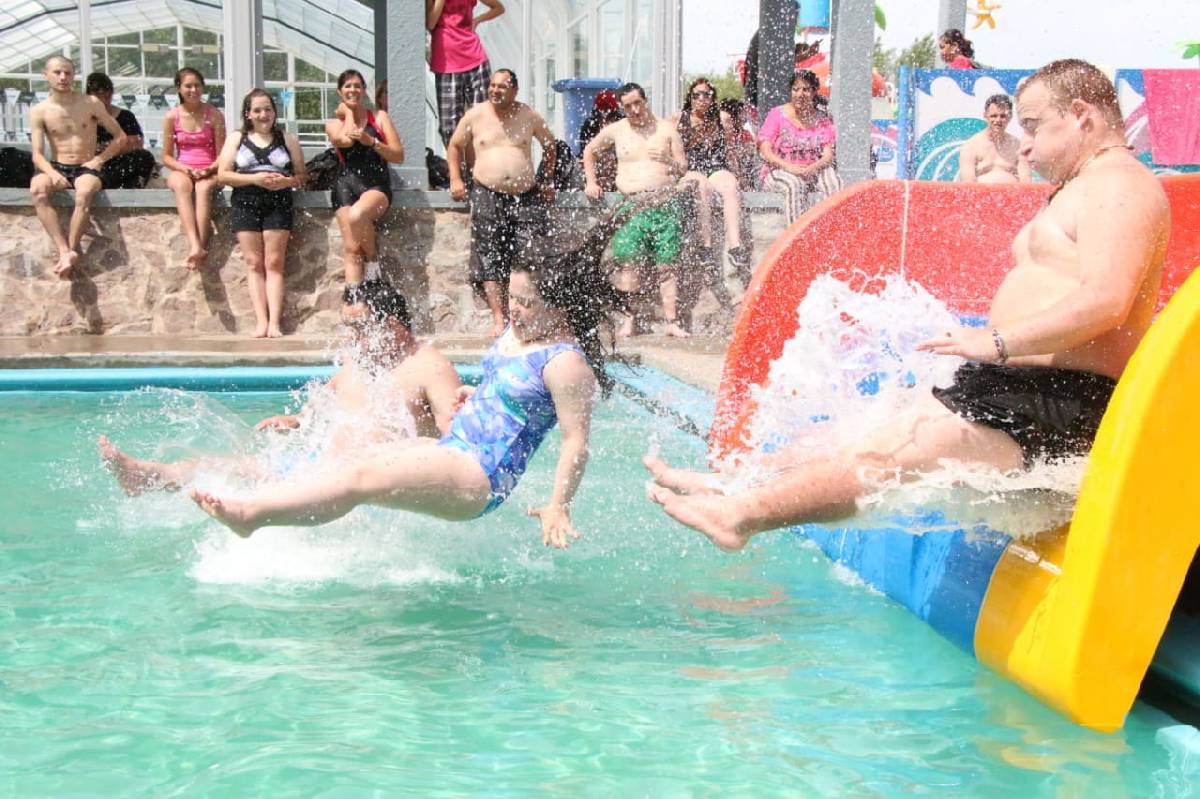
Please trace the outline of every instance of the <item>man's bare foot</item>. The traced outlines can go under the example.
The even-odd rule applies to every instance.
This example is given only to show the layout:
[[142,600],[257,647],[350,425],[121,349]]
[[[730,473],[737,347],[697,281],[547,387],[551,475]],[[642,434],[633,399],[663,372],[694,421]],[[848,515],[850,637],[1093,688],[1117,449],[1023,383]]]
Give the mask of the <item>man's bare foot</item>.
[[672,320],[666,322],[660,331],[665,335],[677,338],[685,339],[691,337],[690,333],[679,325],[677,321]]
[[146,466],[143,462],[125,455],[103,435],[98,437],[99,454],[104,464],[115,477],[123,491],[130,496],[136,496],[151,488],[159,487],[162,483],[160,475],[154,470]]
[[188,493],[191,498],[200,508],[241,537],[248,537],[260,526],[252,521],[248,512],[243,503],[236,501],[222,500],[209,493],[193,489]]
[[617,338],[631,338],[634,334],[634,325],[635,323],[633,315],[624,315],[616,330],[615,334]]
[[79,254],[73,250],[67,250],[61,254],[54,268],[55,274],[62,279],[69,279],[72,271],[79,258]]
[[643,456],[643,465],[650,472],[655,484],[677,491],[689,494],[717,494],[722,493],[711,484],[712,475],[705,473],[675,468],[670,466],[660,458],[648,454]]
[[726,551],[737,551],[744,547],[752,534],[739,532],[732,520],[731,500],[727,497],[714,495],[705,496],[701,495],[687,496],[681,495],[661,486],[654,485],[649,488],[650,498],[664,508],[666,513],[677,521],[702,533],[715,545]]

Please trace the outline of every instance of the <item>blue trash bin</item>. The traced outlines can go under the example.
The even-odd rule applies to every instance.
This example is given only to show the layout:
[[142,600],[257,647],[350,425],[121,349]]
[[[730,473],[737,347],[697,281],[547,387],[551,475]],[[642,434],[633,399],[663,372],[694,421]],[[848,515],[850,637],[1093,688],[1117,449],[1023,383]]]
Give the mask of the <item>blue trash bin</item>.
[[619,88],[623,82],[617,79],[605,78],[573,78],[556,81],[552,85],[553,89],[563,95],[564,127],[564,139],[569,144],[576,155],[580,154],[579,132],[582,125],[591,112],[596,97],[602,90]]

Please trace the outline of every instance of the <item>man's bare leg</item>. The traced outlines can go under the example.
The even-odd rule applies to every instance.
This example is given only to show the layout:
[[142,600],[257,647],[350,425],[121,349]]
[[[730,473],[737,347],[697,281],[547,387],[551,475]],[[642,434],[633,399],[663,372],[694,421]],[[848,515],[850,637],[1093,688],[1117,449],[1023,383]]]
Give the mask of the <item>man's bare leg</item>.
[[1005,433],[966,421],[951,412],[928,392],[885,429],[876,430],[851,452],[831,453],[804,462],[753,489],[737,495],[683,495],[662,486],[652,487],[651,496],[673,518],[701,532],[718,546],[728,550],[739,549],[758,532],[805,523],[834,520],[854,513],[856,499],[869,487],[860,475],[871,472],[897,474],[906,479],[941,468],[944,460],[989,465],[1006,472],[1021,468],[1024,460],[1018,444]]
[[220,498],[208,492],[192,490],[189,495],[201,508],[243,538],[264,526],[316,526],[340,518],[360,504],[374,504],[452,520],[464,520],[477,517],[489,501],[491,489],[486,476],[476,462],[463,452],[440,446],[430,441],[409,447],[391,455],[351,464],[336,474],[318,479],[266,487],[243,499]]
[[54,243],[58,256],[53,270],[61,278],[67,278],[75,260],[66,236],[61,227],[57,213],[51,203],[50,199],[55,190],[49,176],[40,173],[32,179],[30,186],[36,216]]
[[[614,279],[614,284],[617,289],[628,293],[632,295],[636,293],[640,284],[639,274],[636,265],[625,265],[618,269]],[[628,338],[633,336],[635,332],[635,314],[621,314],[615,334],[618,338]]]
[[662,330],[664,334],[678,338],[691,338],[690,333],[679,325],[677,318],[678,278],[673,272],[667,272],[661,279],[660,288],[663,312],[666,322]]
[[135,459],[122,452],[103,435],[98,438],[99,453],[103,462],[116,478],[123,491],[130,496],[136,496],[148,490],[177,491],[194,476],[196,461],[188,460],[173,464]]
[[70,265],[73,269],[79,257],[80,246],[83,233],[87,227],[90,219],[91,207],[96,196],[102,188],[102,181],[97,177],[85,174],[78,177],[75,182],[75,206],[69,223],[68,246]]
[[490,335],[493,339],[499,337],[503,332],[507,324],[506,303],[505,291],[500,282],[493,280],[484,280],[483,284],[485,299],[489,309],[492,314],[493,324]]

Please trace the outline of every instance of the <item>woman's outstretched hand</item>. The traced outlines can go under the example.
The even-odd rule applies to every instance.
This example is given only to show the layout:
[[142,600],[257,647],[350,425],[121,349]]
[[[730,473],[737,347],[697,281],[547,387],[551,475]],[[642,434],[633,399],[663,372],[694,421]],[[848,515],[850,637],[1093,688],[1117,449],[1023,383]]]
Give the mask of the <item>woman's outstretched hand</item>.
[[526,511],[529,516],[539,518],[541,522],[543,545],[564,549],[568,547],[568,539],[579,539],[580,533],[573,527],[567,506],[552,503],[540,508],[531,508]]

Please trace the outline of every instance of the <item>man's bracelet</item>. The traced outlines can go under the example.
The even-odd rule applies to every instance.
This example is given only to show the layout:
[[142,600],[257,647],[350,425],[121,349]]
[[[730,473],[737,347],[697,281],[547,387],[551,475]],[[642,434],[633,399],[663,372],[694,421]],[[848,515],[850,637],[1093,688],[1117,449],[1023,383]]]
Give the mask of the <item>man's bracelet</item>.
[[997,354],[996,364],[1000,365],[1004,365],[1009,358],[1009,353],[1003,337],[997,329],[993,328],[991,332],[993,341]]

